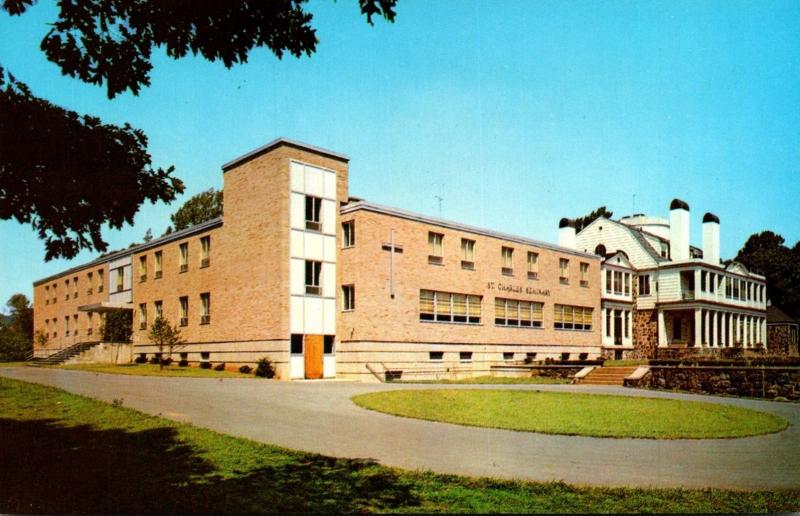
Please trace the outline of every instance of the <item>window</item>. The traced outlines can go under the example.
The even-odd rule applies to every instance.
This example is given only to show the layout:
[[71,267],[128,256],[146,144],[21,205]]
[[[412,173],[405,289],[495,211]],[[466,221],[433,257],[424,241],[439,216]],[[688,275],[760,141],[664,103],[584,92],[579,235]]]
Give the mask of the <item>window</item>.
[[726,298],[731,298],[732,293],[732,289],[731,278],[727,276],[724,278],[725,282],[725,294]]
[[58,298],[57,289],[57,284],[53,284],[53,294],[52,303],[56,303]]
[[88,312],[87,315],[87,335],[92,335],[93,333],[93,312]]
[[462,238],[461,241],[461,268],[469,270],[474,270],[475,266],[475,255],[474,250],[475,246],[475,242],[474,240]]
[[323,353],[326,355],[332,355],[334,351],[334,339],[335,341],[334,335],[324,335],[323,346]]
[[503,360],[509,361],[514,359],[514,353],[512,352],[503,352]]
[[146,255],[144,255],[139,257],[139,281],[144,283],[147,279],[147,259]]
[[623,287],[625,297],[630,295],[631,283],[631,274],[629,273],[624,273],[623,278]]
[[606,253],[606,247],[602,244],[598,244],[600,245],[597,245],[594,251],[594,254],[599,255],[597,256],[605,257]]
[[429,353],[429,360],[432,361],[442,361],[444,352],[440,351],[432,351],[430,352]]
[[290,350],[291,354],[298,355],[303,355],[303,334],[292,334],[290,342]]
[[513,253],[514,249],[509,247],[503,246],[501,249],[501,264],[502,262],[501,273],[504,275],[513,276]]
[[139,306],[139,326],[140,330],[145,330],[147,326],[147,308],[146,303],[140,303]]
[[322,263],[318,261],[305,260],[305,293],[308,295],[314,295],[318,296],[321,295],[320,277],[321,273]]
[[78,278],[77,276],[73,278],[73,298],[77,298],[78,296]]
[[116,273],[116,288],[115,292],[119,292],[123,290],[124,286],[124,269],[125,268],[122,267],[115,269]]
[[462,362],[471,362],[473,353],[469,351],[463,352],[459,352],[459,360]]
[[624,317],[623,321],[624,329],[624,337],[626,338],[630,338],[630,325],[629,321],[630,315],[631,312],[628,310],[623,311]]
[[569,284],[569,259],[560,258],[559,261],[559,280],[561,284]]
[[163,258],[162,251],[156,251],[154,254],[154,279],[158,279],[162,277],[162,263]]
[[180,313],[179,322],[180,326],[188,326],[189,301],[187,296],[179,297],[180,309]]
[[306,229],[314,231],[321,231],[321,211],[322,199],[315,197],[306,195],[305,199]]
[[77,336],[78,336],[79,331],[78,316],[79,315],[75,314],[73,315],[73,319],[74,335]]
[[50,303],[50,288],[51,287],[47,286],[45,288],[45,303],[46,305]]
[[210,266],[210,247],[211,243],[210,236],[205,236],[200,238],[201,248],[201,255],[200,266],[201,268]]
[[647,296],[651,295],[650,286],[650,275],[642,275],[638,277],[638,283],[639,287],[638,294],[640,296]]
[[527,360],[532,361],[536,359],[537,353],[533,352],[530,352],[526,353],[526,358]]
[[163,304],[161,300],[159,300],[154,302],[154,314],[156,319],[164,317],[163,316]]
[[188,352],[181,352],[179,355],[181,361],[188,361]]
[[180,244],[179,248],[180,256],[180,273],[188,271],[188,242]]
[[65,281],[65,300],[69,300],[70,298],[70,291],[69,293],[70,287],[70,281],[71,280],[67,279]]
[[200,353],[201,357],[201,360],[206,360],[206,361],[210,359],[210,352],[202,352]]
[[64,320],[65,326],[65,336],[70,336],[70,318],[69,316],[65,316]]
[[98,278],[98,282],[97,291],[98,293],[102,293],[104,289],[104,271],[102,270],[98,270],[97,272]]
[[614,310],[609,308],[610,309],[606,309],[606,337],[611,337],[611,333],[613,324],[613,318]]
[[428,237],[429,250],[428,263],[440,265],[443,263],[443,241],[444,235],[439,233],[429,232]]
[[556,329],[575,330],[581,330],[588,331],[592,329],[592,320],[593,308],[587,307],[572,306],[556,304],[554,307],[554,326]]
[[470,295],[426,290],[420,290],[420,321],[452,322],[456,323],[477,324],[481,323],[481,296]]
[[88,272],[90,273],[87,273],[87,282],[89,286],[88,285],[87,291],[87,295],[91,295],[93,293],[94,283],[94,277],[92,272]]
[[701,292],[705,292],[706,291],[706,287],[708,276],[708,275],[707,271],[702,270],[704,271],[701,271],[701,275],[700,288]]
[[343,311],[351,311],[355,309],[355,289],[353,285],[342,285],[343,305]]
[[201,319],[200,324],[209,324],[211,315],[210,312],[210,293],[200,293],[201,307]]
[[619,271],[613,271],[613,293],[617,295],[622,295],[622,273]]
[[527,273],[529,279],[537,279],[539,266],[538,265],[538,253],[529,251],[527,254],[527,260],[528,268]]
[[542,327],[542,322],[543,304],[539,302],[518,301],[518,300],[495,298],[495,325],[501,326],[520,327]]
[[580,262],[580,287],[589,287],[588,275],[589,263]]
[[612,292],[613,278],[613,271],[607,269],[606,272],[605,292],[610,294]]
[[355,243],[355,222],[351,220],[342,223],[343,247],[346,248],[354,247]]
[[710,293],[714,293],[715,291],[716,281],[717,275],[714,273],[709,273],[709,287],[708,289]]

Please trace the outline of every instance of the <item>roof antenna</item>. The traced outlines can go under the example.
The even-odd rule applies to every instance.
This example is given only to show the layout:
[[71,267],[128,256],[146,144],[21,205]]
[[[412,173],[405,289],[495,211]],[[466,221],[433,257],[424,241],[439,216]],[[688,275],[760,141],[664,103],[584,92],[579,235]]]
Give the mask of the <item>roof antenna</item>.
[[443,199],[440,195],[436,195],[433,197],[437,200],[438,204],[438,212],[439,218],[442,218],[442,203]]

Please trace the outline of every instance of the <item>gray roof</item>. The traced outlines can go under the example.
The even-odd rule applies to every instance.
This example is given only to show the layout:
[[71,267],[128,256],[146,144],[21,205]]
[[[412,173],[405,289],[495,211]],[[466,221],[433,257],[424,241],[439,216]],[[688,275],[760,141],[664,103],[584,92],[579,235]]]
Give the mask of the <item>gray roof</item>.
[[350,161],[349,157],[343,154],[332,151],[319,147],[282,137],[279,137],[262,146],[248,152],[222,165],[223,173],[231,168],[256,157],[273,149],[281,145],[286,145],[306,150],[345,161]]
[[183,230],[171,233],[141,244],[100,257],[92,261],[71,268],[50,276],[34,281],[33,285],[36,286],[52,280],[87,268],[105,263],[167,243],[176,240],[217,227],[222,225],[222,217],[218,217]]
[[783,311],[782,309],[774,305],[767,306],[767,322],[771,324],[784,323],[793,323],[797,325],[798,321],[794,319]]
[[359,210],[364,210],[437,226],[450,229],[481,235],[546,249],[557,251],[587,258],[601,260],[599,256],[564,247],[554,244],[490,230],[443,219],[435,218],[396,208],[371,203],[363,201],[352,202],[342,207],[340,213],[344,215]]

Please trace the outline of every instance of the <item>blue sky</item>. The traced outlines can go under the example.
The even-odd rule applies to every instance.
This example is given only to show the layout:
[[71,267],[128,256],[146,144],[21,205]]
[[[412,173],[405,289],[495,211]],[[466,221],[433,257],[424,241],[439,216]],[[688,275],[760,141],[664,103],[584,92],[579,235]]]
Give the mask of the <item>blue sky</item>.
[[[56,11],[50,2],[41,2],[20,18],[0,13],[0,62],[38,95],[73,110],[99,116],[108,123],[129,123],[147,132],[155,166],[173,165],[188,189],[174,205],[143,205],[133,227],[103,233],[113,249],[140,240],[149,227],[156,236],[164,231],[171,213],[190,195],[222,184],[221,164],[281,135],[350,155],[350,195],[435,216],[439,215],[438,194],[443,217],[555,243],[559,218],[580,216],[603,204],[619,216],[636,212],[667,216],[669,200],[678,196],[692,206],[692,243],[701,245],[701,216],[708,210],[720,216],[722,257],[733,257],[750,234],[770,228],[794,245],[800,233],[800,1],[557,2],[453,0],[438,2],[400,0],[394,25],[378,20],[371,28],[359,14],[356,0],[322,0],[309,3],[320,43],[312,58],[278,60],[266,50],[252,51],[249,63],[226,70],[223,65],[192,58],[174,61],[155,51],[152,87],[108,101],[104,89],[62,76],[38,48]],[[96,257],[86,251],[73,260],[43,261],[44,248],[30,227],[6,220],[0,223],[0,302],[16,292],[32,295],[32,281]]]

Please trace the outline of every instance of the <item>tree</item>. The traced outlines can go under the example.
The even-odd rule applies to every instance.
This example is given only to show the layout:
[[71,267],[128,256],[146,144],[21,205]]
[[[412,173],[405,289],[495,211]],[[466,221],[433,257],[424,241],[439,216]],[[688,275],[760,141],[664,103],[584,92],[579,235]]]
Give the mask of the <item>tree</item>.
[[[46,246],[46,261],[56,257],[72,258],[82,249],[104,251],[108,248],[99,230],[106,221],[115,229],[131,221],[144,200],[170,202],[184,189],[179,179],[171,176],[174,168],[152,169],[145,134],[127,124],[121,127],[101,123],[100,119],[66,110],[32,94],[28,87],[0,69],[0,219],[31,223]],[[221,60],[227,68],[247,62],[250,50],[266,47],[279,59],[287,52],[297,57],[314,53],[318,42],[310,13],[303,10],[307,0],[249,0],[174,2],[155,0],[88,0],[59,2],[57,18],[39,45],[49,60],[61,68],[61,73],[88,83],[105,86],[109,99],[127,90],[135,95],[150,83],[152,49],[163,47],[172,59],[199,54],[209,61]],[[396,0],[357,0],[370,26],[375,16],[394,21]],[[2,0],[0,7],[12,16],[22,15],[36,0]]]
[[132,328],[132,310],[115,310],[105,314],[100,332],[105,342],[120,343],[127,343],[131,342]]
[[131,224],[139,207],[145,200],[171,202],[184,188],[182,182],[171,175],[173,167],[152,169],[145,134],[127,124],[122,127],[102,123],[99,119],[63,109],[33,95],[27,87],[0,69],[0,220],[15,219],[21,223],[30,223],[45,243],[47,260],[57,257],[71,258],[84,249],[106,250],[107,246],[100,233],[104,222],[119,230],[125,223]]
[[166,234],[174,231],[179,231],[215,218],[222,215],[223,207],[223,192],[212,188],[195,195],[188,200],[174,213],[170,216],[173,226],[168,227]]
[[160,369],[163,369],[164,361],[164,350],[166,349],[170,359],[175,347],[184,343],[184,341],[177,326],[171,326],[167,318],[159,316],[155,320],[152,325],[148,335],[149,340],[158,347],[160,360],[159,361]]
[[735,260],[743,264],[750,270],[766,277],[768,296],[772,303],[780,307],[795,317],[800,317],[800,241],[791,249],[786,246],[784,238],[771,231],[765,231],[751,235],[737,255]]
[[9,315],[0,325],[0,361],[14,360],[24,360],[27,353],[32,349],[33,339],[33,310],[27,297],[19,293],[11,296],[6,304],[10,311]]
[[576,233],[579,232],[593,221],[602,216],[603,217],[611,219],[613,215],[613,212],[607,210],[605,206],[601,206],[587,215],[574,219]]

